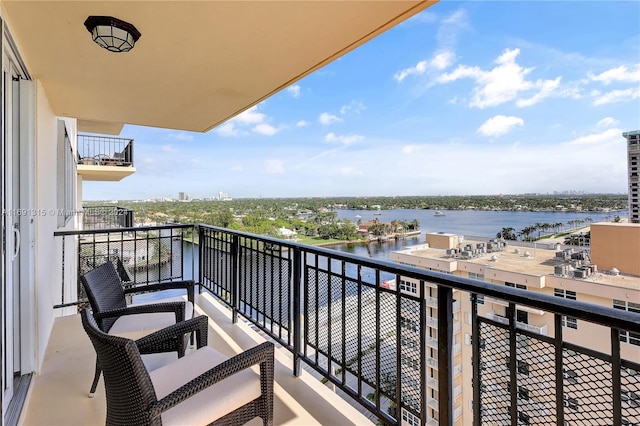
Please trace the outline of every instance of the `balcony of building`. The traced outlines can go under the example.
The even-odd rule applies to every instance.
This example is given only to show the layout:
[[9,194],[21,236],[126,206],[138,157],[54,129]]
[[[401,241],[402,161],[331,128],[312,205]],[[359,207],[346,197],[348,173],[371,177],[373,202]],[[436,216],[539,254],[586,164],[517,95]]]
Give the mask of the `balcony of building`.
[[[640,422],[640,409],[633,398],[640,393],[640,361],[637,347],[623,341],[621,331],[640,333],[639,314],[470,279],[281,240],[202,225],[177,225],[160,227],[111,230],[106,240],[91,237],[106,230],[58,232],[55,238],[62,254],[56,310],[67,315],[56,320],[41,374],[35,377],[24,424],[37,424],[46,399],[55,396],[56,423],[72,424],[78,420],[103,419],[101,394],[93,400],[86,399],[94,357],[75,313],[82,300],[75,276],[109,259],[119,258],[129,274],[129,285],[141,286],[160,281],[194,278],[199,284],[198,310],[210,317],[210,343],[231,354],[269,338],[277,344],[276,414],[275,424],[346,424],[370,421],[388,424],[509,424],[527,416],[532,424],[537,420],[531,404],[544,404],[544,421],[550,417],[562,421],[605,422],[616,425]],[[453,289],[471,298],[471,344],[456,344]],[[526,306],[549,313],[553,319],[547,334],[521,327],[517,322],[516,307]],[[492,297],[507,303],[506,320],[478,314],[477,295]],[[591,323],[590,338],[577,343],[563,333],[562,318],[566,314],[579,319],[582,328]],[[418,280],[419,294],[413,295],[382,286],[389,274]],[[437,329],[429,328],[430,311],[425,285],[437,286]],[[577,402],[573,396],[568,406],[567,395],[582,395]],[[523,399],[523,387],[529,390],[529,400]],[[541,353],[548,355],[543,363],[538,359]]]
[[78,135],[78,158],[77,173],[86,181],[119,181],[132,174],[136,171],[133,160],[134,156],[133,139],[118,138],[107,136],[85,135]]
[[124,228],[130,228],[134,226],[134,210],[118,206],[85,206],[82,211],[82,229],[85,230],[105,229]]

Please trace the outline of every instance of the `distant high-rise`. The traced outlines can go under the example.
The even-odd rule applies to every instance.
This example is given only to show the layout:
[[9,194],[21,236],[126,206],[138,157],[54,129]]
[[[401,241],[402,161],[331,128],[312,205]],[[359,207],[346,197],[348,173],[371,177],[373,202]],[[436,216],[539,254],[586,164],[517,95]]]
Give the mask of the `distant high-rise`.
[[640,172],[640,130],[632,131],[621,134],[627,139],[628,159],[628,181],[629,189],[628,193],[629,207],[629,223],[640,223],[640,180],[639,176]]
[[188,193],[184,192],[179,192],[178,196],[178,200],[181,201],[191,201],[191,197]]

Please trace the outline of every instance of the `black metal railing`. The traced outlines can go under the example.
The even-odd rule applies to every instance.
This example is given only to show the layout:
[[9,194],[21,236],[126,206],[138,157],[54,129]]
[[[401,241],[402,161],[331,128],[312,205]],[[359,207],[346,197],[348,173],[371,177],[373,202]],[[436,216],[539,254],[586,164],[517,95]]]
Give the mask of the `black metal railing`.
[[61,267],[55,281],[59,283],[58,294],[54,308],[60,308],[78,305],[86,302],[86,297],[81,287],[79,277],[88,271],[110,260],[114,263],[125,287],[139,287],[160,282],[194,279],[195,275],[197,257],[193,245],[189,243],[193,236],[194,227],[190,225],[172,225],[167,226],[54,232],[54,236],[60,249]]
[[82,215],[83,230],[107,229],[120,228],[130,228],[134,226],[134,212],[133,210],[117,206],[88,206],[83,208],[83,217]]
[[133,156],[133,139],[118,138],[105,136],[83,135],[78,135],[78,164],[89,165],[118,166],[132,167],[134,165]]
[[[332,250],[198,224],[194,228],[179,227],[181,235],[194,229],[198,231],[194,279],[232,310],[234,323],[241,315],[293,354],[293,374],[300,375],[302,362],[346,396],[386,424],[452,425],[456,423],[493,424],[634,424],[640,421],[640,354],[640,347],[625,343],[640,335],[640,314],[389,262],[368,259]],[[569,317],[581,324],[602,330],[593,334],[604,338],[575,340],[564,328]],[[550,327],[525,324],[517,312],[526,307],[550,318]],[[468,363],[472,372],[472,395],[461,396],[461,372]],[[401,289],[401,283],[411,280],[416,283],[414,294]],[[507,306],[503,314],[487,310],[489,306]],[[87,246],[78,247],[79,254],[92,244],[104,243],[89,239]],[[462,335],[461,323],[470,334],[468,343]],[[461,401],[472,401],[472,410],[467,410]],[[81,254],[79,259],[96,258]]]

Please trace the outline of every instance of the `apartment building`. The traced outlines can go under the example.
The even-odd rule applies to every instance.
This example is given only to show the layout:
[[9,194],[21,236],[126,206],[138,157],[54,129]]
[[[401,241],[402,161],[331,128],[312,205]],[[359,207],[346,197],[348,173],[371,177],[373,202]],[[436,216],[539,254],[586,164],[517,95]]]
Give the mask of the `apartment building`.
[[629,222],[634,223],[640,223],[640,145],[640,130],[637,130],[623,133],[622,136],[626,138],[627,142],[628,158],[628,174],[629,196]]
[[[622,310],[640,313],[640,273],[637,259],[640,252],[640,225],[625,223],[598,223],[592,225],[592,248],[563,247],[559,244],[537,244],[530,247],[511,245],[502,240],[470,241],[461,236],[445,233],[428,234],[424,245],[412,247],[391,254],[391,260],[404,264],[491,283]],[[556,423],[555,383],[539,379],[553,371],[554,347],[532,336],[556,336],[555,315],[524,305],[515,305],[515,328],[529,332],[516,335],[516,354],[517,383],[511,384],[507,367],[511,361],[508,334],[491,332],[482,333],[479,340],[483,419],[508,422],[512,393],[518,400],[518,424]],[[454,290],[457,307],[454,311],[454,370],[454,392],[457,424],[471,424],[473,420],[474,371],[472,363],[472,311],[494,323],[509,324],[509,303],[487,296],[477,296],[475,307],[470,294]],[[604,407],[611,407],[614,402],[610,396],[593,392],[589,385],[594,381],[609,383],[613,380],[604,370],[604,361],[586,360],[583,354],[563,348],[564,424],[580,420],[596,420],[598,415],[592,404],[596,401]],[[560,316],[562,338],[568,342],[598,353],[609,353],[610,329],[567,316]],[[637,389],[639,371],[628,369],[621,376],[623,393],[621,410],[623,424],[638,424],[640,420],[640,394]],[[620,359],[640,363],[640,334],[620,330]],[[437,376],[437,362],[429,363],[426,378],[432,405],[437,406],[437,387],[432,390],[433,378]],[[432,319],[436,318],[437,301],[434,286],[424,284]],[[417,295],[419,282],[407,278],[400,281],[400,291]],[[428,322],[427,341],[437,348],[437,323]],[[403,342],[403,359],[413,354],[412,342]],[[415,424],[411,416],[403,415],[406,424]],[[438,413],[433,410],[429,414],[434,424]],[[629,384],[625,394],[625,383]]]

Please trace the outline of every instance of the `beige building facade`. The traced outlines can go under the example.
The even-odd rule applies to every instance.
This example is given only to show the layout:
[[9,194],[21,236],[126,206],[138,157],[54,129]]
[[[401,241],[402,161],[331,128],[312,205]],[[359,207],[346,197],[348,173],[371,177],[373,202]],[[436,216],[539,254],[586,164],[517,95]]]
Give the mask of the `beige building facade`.
[[[391,254],[391,261],[544,294],[640,313],[640,225],[627,223],[599,223],[591,225],[591,250],[585,248],[538,245],[531,247],[508,245],[503,241],[470,241],[461,236],[439,233],[426,235],[427,244],[408,248]],[[553,376],[553,350],[526,336],[518,336],[518,407],[519,424],[555,423],[555,401],[553,384],[540,384],[534,377]],[[454,386],[461,386],[461,391],[454,392],[457,408],[456,425],[464,425],[473,423],[472,310],[470,294],[454,290],[454,298],[459,305],[454,311],[454,346],[460,350],[454,353]],[[602,353],[610,353],[610,328],[567,316],[562,316],[562,341]],[[590,400],[583,386],[588,381],[587,372],[572,365],[571,357],[566,358],[564,406],[567,425],[582,418]],[[516,310],[516,328],[542,336],[554,337],[554,315],[531,307],[517,305]],[[507,414],[510,406],[509,375],[497,374],[489,383],[483,382],[484,391],[503,395],[492,399],[490,403],[483,402],[483,414],[495,419]],[[504,339],[482,342],[482,366],[505,367],[508,363],[509,348]],[[478,296],[477,311],[480,316],[507,325],[507,303],[495,298]],[[620,354],[622,359],[640,363],[640,334],[620,331]],[[629,390],[630,397],[623,401],[623,420],[636,425],[640,420],[640,395]],[[416,294],[418,283],[404,278],[400,284],[401,291]],[[427,384],[430,393],[430,377],[437,377],[437,362],[427,370]],[[428,406],[437,406],[437,393],[427,395]],[[436,424],[437,412],[433,410],[427,416]],[[430,336],[437,336],[437,328],[427,330]],[[425,294],[435,294],[435,288],[426,289]],[[432,309],[432,317],[437,319],[437,311]],[[520,377],[520,369],[527,372]],[[435,299],[430,304],[436,306]]]

